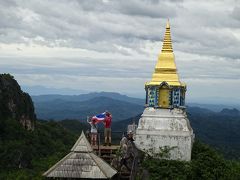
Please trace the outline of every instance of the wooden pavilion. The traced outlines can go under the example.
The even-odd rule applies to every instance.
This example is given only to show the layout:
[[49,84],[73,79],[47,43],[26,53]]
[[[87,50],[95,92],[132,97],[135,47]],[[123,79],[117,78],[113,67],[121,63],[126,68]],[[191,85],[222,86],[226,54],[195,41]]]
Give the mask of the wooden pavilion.
[[116,175],[117,171],[101,158],[99,157],[94,153],[92,148],[83,132],[82,132],[79,138],[75,144],[72,148],[70,153],[66,155],[63,159],[56,163],[56,164],[43,174],[43,176],[50,178],[63,179],[110,179]]

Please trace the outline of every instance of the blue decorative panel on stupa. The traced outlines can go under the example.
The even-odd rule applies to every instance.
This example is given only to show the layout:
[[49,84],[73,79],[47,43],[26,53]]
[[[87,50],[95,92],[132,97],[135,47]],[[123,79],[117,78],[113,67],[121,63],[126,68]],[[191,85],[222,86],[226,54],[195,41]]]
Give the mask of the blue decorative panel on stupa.
[[148,91],[148,103],[149,107],[154,107],[155,106],[156,96],[156,92],[155,88],[150,88]]
[[180,89],[174,89],[172,92],[172,104],[175,108],[176,107],[180,106]]

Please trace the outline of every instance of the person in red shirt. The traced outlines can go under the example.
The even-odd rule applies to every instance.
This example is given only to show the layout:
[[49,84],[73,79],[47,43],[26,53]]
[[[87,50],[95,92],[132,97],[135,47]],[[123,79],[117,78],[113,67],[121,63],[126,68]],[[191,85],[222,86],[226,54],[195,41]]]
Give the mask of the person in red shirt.
[[108,145],[111,146],[111,129],[112,115],[108,112],[107,111],[105,112],[106,116],[103,122],[104,124],[104,131],[105,141],[104,146]]

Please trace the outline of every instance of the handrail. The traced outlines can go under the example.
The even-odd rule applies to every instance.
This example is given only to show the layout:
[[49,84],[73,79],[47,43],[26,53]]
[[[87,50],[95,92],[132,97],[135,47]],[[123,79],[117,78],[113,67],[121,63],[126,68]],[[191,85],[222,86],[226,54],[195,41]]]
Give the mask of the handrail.
[[130,176],[130,178],[128,179],[133,180],[134,176],[132,175],[135,174],[135,169],[134,171],[135,167],[135,161],[136,157],[134,157],[132,166]]
[[139,168],[137,166],[138,162],[137,164],[138,158],[136,157],[135,156],[133,162],[130,176],[130,180],[134,180],[136,175],[136,171],[137,173],[136,169]]
[[[134,180],[134,179],[136,175],[137,163],[138,165],[137,161],[138,163],[138,156],[135,152],[134,154],[134,157],[132,166],[130,176],[130,180]],[[134,148],[136,148],[136,147],[135,145]],[[134,149],[136,150],[138,149]]]
[[[119,144],[122,138],[122,135],[127,132],[121,131],[113,131],[112,130],[111,135],[112,144]],[[104,142],[104,131],[98,131],[97,136],[97,146],[100,146],[102,142],[103,144]],[[91,134],[89,131],[89,135]]]

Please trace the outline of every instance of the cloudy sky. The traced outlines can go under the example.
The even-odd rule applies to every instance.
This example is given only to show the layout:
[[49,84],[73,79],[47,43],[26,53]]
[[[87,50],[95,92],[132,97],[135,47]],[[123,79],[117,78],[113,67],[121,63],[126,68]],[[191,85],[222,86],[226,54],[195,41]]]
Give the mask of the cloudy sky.
[[173,45],[177,65],[181,80],[188,84],[188,101],[195,101],[208,99],[209,97],[231,102],[238,102],[240,89],[240,0],[208,0],[204,1],[186,0],[68,0],[5,0],[0,2],[0,73],[11,73],[20,84],[30,90],[38,88],[52,90],[63,89],[70,92],[111,91],[118,92],[132,96],[144,98],[144,83],[150,79],[161,48],[167,19],[170,20]]

